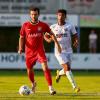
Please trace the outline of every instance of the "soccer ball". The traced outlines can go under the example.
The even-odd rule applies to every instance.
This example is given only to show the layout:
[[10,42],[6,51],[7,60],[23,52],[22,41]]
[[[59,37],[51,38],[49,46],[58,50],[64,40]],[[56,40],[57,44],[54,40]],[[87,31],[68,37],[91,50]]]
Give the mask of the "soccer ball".
[[31,94],[31,90],[30,89],[27,85],[24,85],[20,87],[19,90],[19,94],[23,96],[23,95],[27,95]]

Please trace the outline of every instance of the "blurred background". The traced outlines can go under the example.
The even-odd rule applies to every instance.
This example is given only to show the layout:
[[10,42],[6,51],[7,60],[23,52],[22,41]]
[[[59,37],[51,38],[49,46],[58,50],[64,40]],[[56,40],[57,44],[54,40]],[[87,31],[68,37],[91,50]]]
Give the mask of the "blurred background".
[[[100,12],[99,8],[100,0],[0,0],[0,69],[25,69],[25,59],[24,54],[21,56],[18,55],[17,52],[18,47],[19,33],[21,25],[26,21],[30,19],[29,16],[29,7],[32,5],[40,8],[41,13],[40,17],[40,21],[41,20],[49,24],[49,25],[53,24],[57,22],[56,13],[58,9],[62,8],[67,10],[68,12],[67,20],[68,20],[73,24],[74,24],[77,30],[79,38],[79,46],[77,50],[76,51],[74,47],[74,52],[72,64],[72,69],[78,70],[80,69],[85,70],[83,69],[90,70],[100,70],[100,38]],[[53,43],[49,44],[44,41],[45,48],[47,56],[49,63],[48,63],[51,69],[55,69],[60,68],[60,67],[57,61],[54,56],[54,45]],[[38,63],[36,69],[41,68],[39,64]],[[91,48],[93,43],[94,47],[95,48]]]

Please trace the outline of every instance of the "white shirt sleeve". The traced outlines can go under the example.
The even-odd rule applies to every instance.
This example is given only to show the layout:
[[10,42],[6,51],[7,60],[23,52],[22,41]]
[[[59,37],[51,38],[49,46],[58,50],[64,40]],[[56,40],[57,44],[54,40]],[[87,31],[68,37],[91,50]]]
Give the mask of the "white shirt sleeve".
[[74,25],[71,25],[71,31],[72,35],[76,34],[77,32]]
[[50,28],[52,30],[53,25],[51,25]]

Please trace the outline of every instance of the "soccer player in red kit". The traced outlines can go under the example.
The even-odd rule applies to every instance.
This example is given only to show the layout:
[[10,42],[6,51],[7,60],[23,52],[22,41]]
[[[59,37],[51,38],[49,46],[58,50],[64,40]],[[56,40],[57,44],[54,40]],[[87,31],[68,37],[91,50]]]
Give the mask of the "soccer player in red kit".
[[27,70],[28,76],[32,84],[32,91],[35,92],[36,83],[34,79],[34,73],[33,69],[32,69],[36,62],[37,61],[39,61],[41,63],[43,71],[44,71],[44,75],[47,81],[50,93],[52,95],[56,94],[56,92],[53,88],[52,85],[52,81],[50,71],[47,64],[47,59],[45,53],[43,42],[44,37],[44,33],[48,33],[52,36],[53,40],[57,46],[58,47],[58,51],[61,52],[61,49],[59,44],[53,32],[51,32],[51,30],[47,24],[43,22],[38,20],[39,15],[40,13],[39,9],[35,7],[31,7],[30,10],[30,15],[31,21],[29,21],[25,22],[21,28],[20,32],[19,45],[19,51],[18,49],[19,54],[21,54],[23,50],[24,44],[25,46],[25,52],[26,60]]

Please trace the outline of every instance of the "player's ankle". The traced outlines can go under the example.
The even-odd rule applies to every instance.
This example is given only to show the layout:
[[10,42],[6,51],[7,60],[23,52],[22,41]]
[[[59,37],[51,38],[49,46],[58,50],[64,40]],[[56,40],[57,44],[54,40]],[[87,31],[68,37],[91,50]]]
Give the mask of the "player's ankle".
[[49,87],[49,90],[52,90],[53,88],[51,84]]
[[32,86],[33,86],[37,83],[36,82],[37,81],[32,82]]
[[49,91],[51,95],[57,94],[56,93],[56,92],[52,86],[49,86]]

